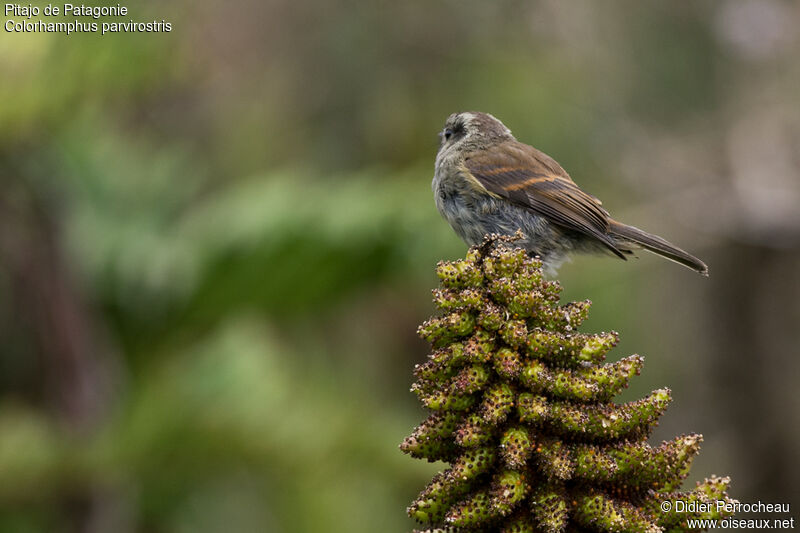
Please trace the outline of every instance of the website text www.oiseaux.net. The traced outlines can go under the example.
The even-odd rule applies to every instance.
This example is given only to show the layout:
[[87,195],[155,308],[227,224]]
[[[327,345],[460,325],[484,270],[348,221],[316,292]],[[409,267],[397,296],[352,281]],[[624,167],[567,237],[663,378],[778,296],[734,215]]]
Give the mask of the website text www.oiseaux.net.
[[[708,502],[672,500],[666,500],[661,503],[661,511],[694,514],[699,513],[703,514],[716,512],[736,515],[721,519],[695,518],[687,518],[685,524],[688,530],[737,529],[743,530],[776,529],[795,529],[795,518],[789,515],[791,506],[787,503],[766,503],[762,502],[746,503],[735,501],[720,500],[715,502]],[[783,514],[781,518],[746,518],[746,513],[768,513]]]

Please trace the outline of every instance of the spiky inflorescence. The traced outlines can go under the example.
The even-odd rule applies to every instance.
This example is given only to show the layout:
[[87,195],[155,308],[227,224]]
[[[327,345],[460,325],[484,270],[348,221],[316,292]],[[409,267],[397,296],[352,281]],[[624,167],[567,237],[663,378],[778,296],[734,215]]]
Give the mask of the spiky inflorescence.
[[434,347],[428,361],[414,369],[417,379],[412,389],[432,413],[401,445],[401,449],[414,457],[450,463],[450,468],[437,474],[408,509],[409,515],[435,531],[563,532],[567,531],[634,532],[687,531],[687,518],[721,518],[712,504],[710,512],[661,512],[661,502],[710,502],[727,499],[728,478],[710,478],[686,493],[678,491],[703,438],[698,434],[684,435],[652,448],[646,440],[670,401],[670,391],[662,388],[637,401],[618,405],[611,401],[640,370],[644,360],[638,354],[604,365],[605,354],[619,341],[616,333],[585,334],[575,331],[587,315],[590,301],[558,304],[560,284],[542,279],[541,263],[510,243],[512,239],[492,236],[479,246],[471,247],[465,260],[439,263],[437,271],[442,287],[433,291],[435,304],[445,313],[422,324],[418,333]]

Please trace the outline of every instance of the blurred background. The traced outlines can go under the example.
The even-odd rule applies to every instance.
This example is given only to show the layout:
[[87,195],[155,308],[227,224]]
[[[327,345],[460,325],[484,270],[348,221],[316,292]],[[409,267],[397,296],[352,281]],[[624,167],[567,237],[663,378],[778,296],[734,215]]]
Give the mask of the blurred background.
[[610,358],[645,355],[645,369],[620,399],[633,400],[662,385],[673,388],[674,400],[652,440],[698,431],[706,438],[687,485],[712,474],[732,476],[731,495],[739,500],[789,503],[800,520],[800,391],[800,3],[778,0],[736,0],[675,3],[635,0],[376,2],[329,1],[149,2],[129,4],[129,19],[171,21],[172,33],[96,35],[0,33],[0,532],[398,532],[413,529],[404,509],[440,466],[412,460],[396,447],[426,415],[409,389],[412,368],[429,353],[415,328],[434,311],[430,298],[436,260],[461,257],[466,249],[435,210],[430,189],[437,136],[447,115],[458,110],[482,110],[499,116],[519,138],[555,157],[584,189],[600,198],[615,217],[668,238],[709,263],[710,279],[647,254],[628,262],[580,256],[559,271],[565,298],[594,300],[585,331],[617,330],[623,339]]

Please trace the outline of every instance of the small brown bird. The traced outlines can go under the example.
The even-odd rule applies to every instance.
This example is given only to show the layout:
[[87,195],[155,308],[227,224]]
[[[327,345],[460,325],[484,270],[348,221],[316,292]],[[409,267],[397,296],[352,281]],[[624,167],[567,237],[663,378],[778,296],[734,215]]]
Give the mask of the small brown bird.
[[517,141],[508,128],[492,115],[479,112],[461,112],[449,116],[442,132],[432,185],[438,210],[468,245],[480,244],[485,234],[494,233],[511,235],[520,229],[525,237],[517,242],[532,255],[539,256],[548,270],[554,272],[571,252],[609,252],[623,259],[637,249],[643,248],[708,276],[708,268],[702,261],[661,238],[612,219],[599,200],[581,190],[557,162],[537,149]]

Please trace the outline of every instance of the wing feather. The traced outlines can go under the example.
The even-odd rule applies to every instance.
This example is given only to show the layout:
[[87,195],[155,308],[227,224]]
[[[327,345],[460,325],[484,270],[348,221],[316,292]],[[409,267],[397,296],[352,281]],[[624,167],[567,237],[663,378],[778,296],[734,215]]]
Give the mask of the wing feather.
[[508,141],[487,149],[470,153],[465,158],[465,166],[470,175],[490,192],[537,213],[559,226],[591,236],[599,240],[618,256],[625,258],[608,233],[610,216],[598,199],[581,190],[557,162],[545,154],[530,146],[514,141]]

